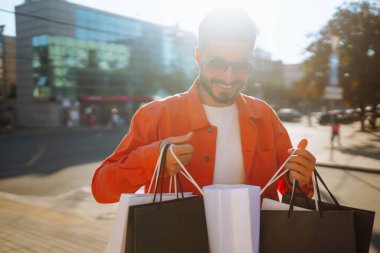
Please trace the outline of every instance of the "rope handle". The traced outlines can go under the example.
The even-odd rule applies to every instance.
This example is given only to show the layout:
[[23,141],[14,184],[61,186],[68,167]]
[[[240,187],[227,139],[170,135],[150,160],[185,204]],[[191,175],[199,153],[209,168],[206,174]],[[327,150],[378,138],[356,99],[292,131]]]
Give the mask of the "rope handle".
[[278,172],[279,174],[280,172],[288,161],[289,161],[292,156],[296,151],[298,149],[294,149],[294,150],[284,162],[272,177],[268,182],[263,188],[260,193],[261,196],[267,188],[276,181],[284,175],[289,169],[286,168],[281,174],[277,176]]
[[[276,181],[289,171],[289,169],[287,168],[280,174],[277,176],[278,173],[282,170],[286,163],[287,163],[297,150],[298,149],[294,149],[293,151],[284,162],[272,177],[268,182],[263,188],[260,193],[261,196],[267,188]],[[314,181],[312,177],[314,189],[317,189],[318,197],[319,198],[315,200],[316,207],[316,211],[319,211],[320,209],[320,201],[319,188],[317,182],[317,178],[314,176],[319,176],[318,172],[315,171],[315,174],[313,171]],[[291,200],[293,199],[294,189],[295,183],[296,185],[296,181],[297,180],[293,179],[293,183]]]
[[148,193],[151,192],[152,183],[153,183],[154,179],[155,179],[155,183],[154,188],[158,187],[157,186],[159,175],[159,168],[161,163],[162,157],[164,150],[164,146],[160,151],[160,153],[156,163],[154,172],[153,173],[152,177],[150,181],[150,184],[148,188]]
[[178,173],[180,173],[194,185],[203,196],[203,192],[199,186],[187,170],[184,165],[183,165],[175,154],[173,150],[173,145],[170,145],[169,149],[172,155],[177,162],[180,166],[183,169]]
[[[169,145],[169,149],[172,155],[178,164],[180,165],[181,169],[179,172],[181,174],[196,187],[199,192],[203,195],[203,192],[200,187],[193,178],[175,154],[173,150],[173,144],[166,144]],[[158,188],[157,187],[160,170],[160,165],[162,162],[163,156],[164,150],[165,148],[163,147],[160,152],[159,156],[156,163],[155,169],[152,176],[148,190],[150,193],[153,182],[154,180],[155,182],[154,189]],[[172,183],[173,179],[172,178],[179,175],[173,175],[170,177],[169,186],[169,194],[171,191]],[[178,193],[177,190],[177,181],[180,182],[174,179],[174,189],[176,194]]]

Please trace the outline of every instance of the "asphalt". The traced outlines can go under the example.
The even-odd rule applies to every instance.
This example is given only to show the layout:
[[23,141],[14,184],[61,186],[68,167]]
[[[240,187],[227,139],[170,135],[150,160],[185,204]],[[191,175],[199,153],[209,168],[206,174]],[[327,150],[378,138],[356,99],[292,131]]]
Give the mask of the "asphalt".
[[[13,194],[0,191],[0,252],[104,252],[118,205],[114,204],[97,204],[91,194],[90,186],[88,185],[54,196],[33,196]],[[359,124],[343,125],[341,131],[342,145],[332,149],[330,143],[330,130],[328,126],[299,127],[299,124],[287,123],[286,125],[294,145],[303,137],[308,138],[309,142],[309,148],[317,158],[318,166],[317,168],[340,200],[345,204],[349,204],[359,208],[370,209],[380,213],[380,132],[365,133],[357,131]],[[374,227],[374,235],[370,253],[380,252],[380,219],[376,216]],[[95,169],[98,161],[87,166]],[[362,169],[367,171],[358,171],[354,169]],[[85,128],[78,131],[86,131]],[[55,130],[45,130],[50,132]]]

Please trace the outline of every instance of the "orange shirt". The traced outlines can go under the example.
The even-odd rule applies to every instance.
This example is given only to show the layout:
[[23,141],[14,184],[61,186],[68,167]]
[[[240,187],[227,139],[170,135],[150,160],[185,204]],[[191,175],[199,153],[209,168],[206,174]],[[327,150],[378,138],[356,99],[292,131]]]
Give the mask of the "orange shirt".
[[[198,80],[196,80],[189,91],[160,100],[154,101],[140,108],[133,117],[129,131],[123,139],[113,154],[106,159],[95,172],[92,183],[92,191],[96,200],[101,203],[119,202],[120,193],[134,193],[143,185],[147,191],[159,153],[160,141],[169,137],[185,135],[192,130],[193,136],[189,143],[193,145],[194,151],[192,158],[186,166],[189,172],[200,187],[213,184],[213,177],[215,157],[217,129],[208,122],[198,92]],[[241,140],[247,184],[253,185],[264,186],[289,155],[288,150],[292,146],[287,132],[275,113],[265,102],[255,98],[239,94],[236,102],[238,109],[241,134]],[[278,199],[277,186],[282,194],[289,186],[284,176],[279,182],[268,187],[262,197]],[[181,183],[184,191],[189,191],[200,194],[192,184],[182,177]],[[303,189],[307,194],[313,191],[312,185],[308,185]],[[168,190],[169,180],[165,180],[165,189]]]

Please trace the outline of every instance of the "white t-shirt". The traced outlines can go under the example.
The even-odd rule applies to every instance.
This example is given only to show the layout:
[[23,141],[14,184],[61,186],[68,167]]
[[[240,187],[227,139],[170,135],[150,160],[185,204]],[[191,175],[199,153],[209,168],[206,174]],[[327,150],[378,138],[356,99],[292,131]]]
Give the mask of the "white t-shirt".
[[213,182],[215,184],[245,184],[245,178],[244,163],[243,159],[241,143],[240,129],[238,111],[235,103],[226,107],[214,107],[203,105],[208,119],[211,125],[217,127],[216,155],[215,160]]

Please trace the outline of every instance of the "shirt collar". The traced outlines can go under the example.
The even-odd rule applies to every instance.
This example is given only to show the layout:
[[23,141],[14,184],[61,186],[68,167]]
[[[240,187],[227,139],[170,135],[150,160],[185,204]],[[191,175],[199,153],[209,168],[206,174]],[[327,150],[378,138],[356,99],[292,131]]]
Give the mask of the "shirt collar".
[[[192,130],[195,130],[210,126],[205,112],[203,106],[198,90],[199,82],[199,77],[193,83],[189,90],[187,92],[186,101],[188,109],[191,125]],[[236,104],[238,108],[239,114],[241,113],[243,119],[252,120],[258,119],[263,115],[255,102],[255,104],[251,103],[249,106],[247,96],[243,95],[240,92],[237,96]]]

